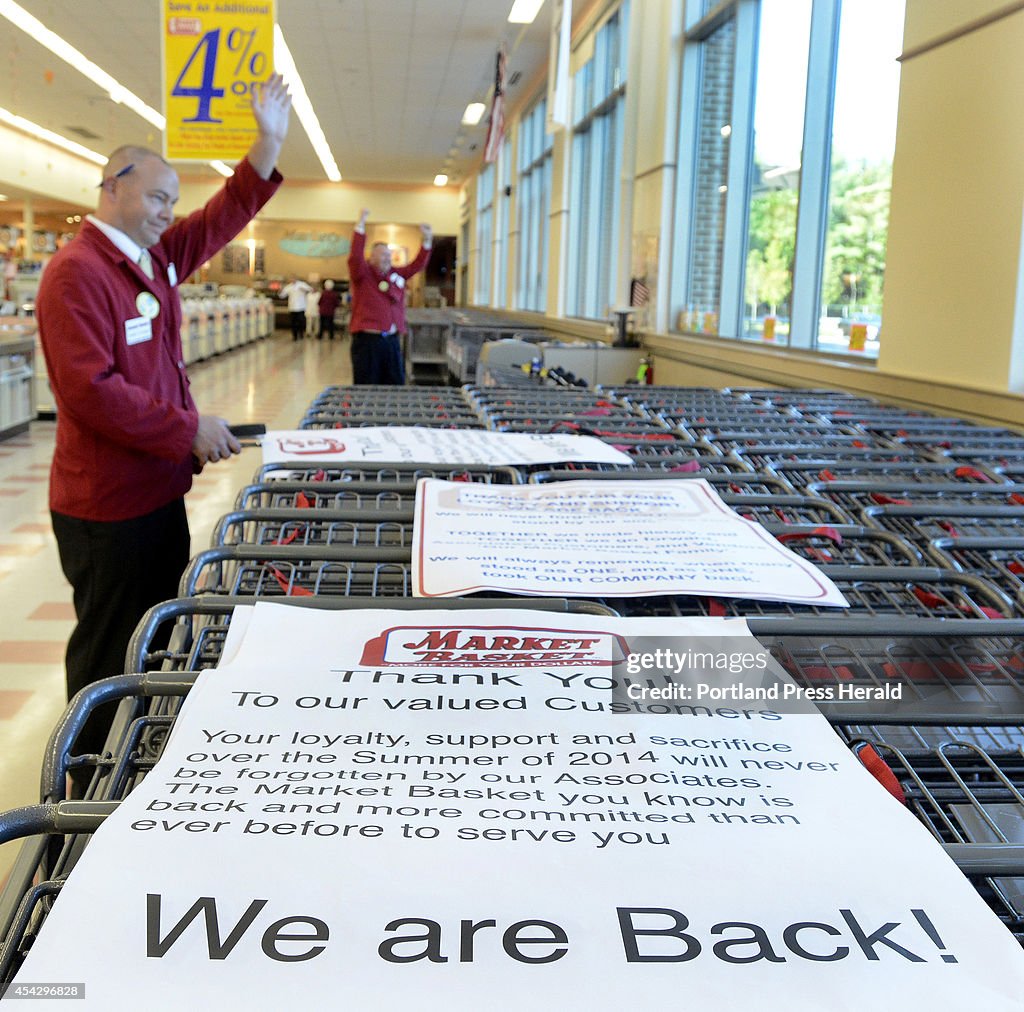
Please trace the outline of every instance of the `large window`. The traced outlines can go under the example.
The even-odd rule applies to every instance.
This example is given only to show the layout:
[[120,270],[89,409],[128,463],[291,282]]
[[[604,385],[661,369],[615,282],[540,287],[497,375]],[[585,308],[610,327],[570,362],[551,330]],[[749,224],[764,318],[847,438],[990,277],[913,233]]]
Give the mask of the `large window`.
[[861,355],[877,354],[881,317],[889,197],[899,82],[898,56],[903,34],[904,0],[708,0],[688,4],[680,112],[680,144],[672,316],[679,330]]
[[491,297],[492,263],[492,245],[494,237],[494,164],[488,164],[477,177],[477,247],[476,278],[474,302],[479,305],[489,305]]
[[759,21],[750,202],[748,211],[744,325],[741,336],[750,340],[783,341],[789,333],[795,252],[811,11],[811,0],[761,0]]
[[516,308],[541,312],[546,309],[548,265],[550,200],[552,163],[552,136],[545,131],[546,101],[542,100],[522,119],[519,126],[517,163],[518,179],[517,210],[518,226]]
[[725,219],[728,188],[728,159],[732,126],[732,84],[736,35],[734,21],[730,19],[713,30],[702,43],[701,53],[703,65],[696,135],[696,169],[691,232],[690,259],[692,266],[687,294],[685,329],[718,334],[718,313],[721,291]]
[[879,345],[899,79],[898,57],[902,44],[904,12],[903,0],[860,0],[842,6],[831,140],[827,231],[822,281],[819,347],[851,350],[877,355]]
[[619,233],[621,156],[622,152],[628,28],[628,4],[623,4],[595,34],[593,55],[574,74],[569,212],[571,261],[568,266],[567,307],[570,315],[592,318],[605,318],[615,298],[615,267]]
[[507,284],[509,236],[510,229],[509,212],[511,189],[511,142],[507,137],[500,147],[498,166],[498,185],[500,191],[494,202],[496,209],[496,220],[494,242],[494,256],[495,272],[493,305],[500,308],[507,308]]

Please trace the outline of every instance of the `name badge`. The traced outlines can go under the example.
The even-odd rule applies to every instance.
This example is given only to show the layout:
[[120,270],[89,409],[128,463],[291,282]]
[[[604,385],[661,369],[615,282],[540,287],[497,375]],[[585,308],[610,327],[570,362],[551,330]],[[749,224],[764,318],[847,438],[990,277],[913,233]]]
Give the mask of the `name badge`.
[[172,288],[178,285],[178,278],[174,262],[169,262],[167,268],[167,274],[169,283]]
[[149,320],[154,319],[159,314],[160,308],[157,298],[151,292],[140,292],[136,298],[136,306],[141,316]]
[[404,288],[405,283],[405,279],[400,275],[394,273],[390,275],[390,279],[399,289]]
[[152,340],[152,331],[150,318],[143,316],[127,320],[124,325],[125,329],[125,336],[126,344],[130,346]]

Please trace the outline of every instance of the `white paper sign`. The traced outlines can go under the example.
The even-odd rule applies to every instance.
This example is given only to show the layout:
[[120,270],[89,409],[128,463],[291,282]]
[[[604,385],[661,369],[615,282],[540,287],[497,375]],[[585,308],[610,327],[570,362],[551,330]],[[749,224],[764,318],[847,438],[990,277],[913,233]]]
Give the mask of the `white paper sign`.
[[739,620],[617,619],[523,611],[319,611],[260,603],[229,666],[202,674],[161,760],[90,843],[43,926],[17,981],[84,981],[84,1009],[318,1008],[468,1010],[680,1008],[776,1010],[1017,1009],[1024,989],[1024,953],[919,823],[873,780],[820,716],[785,714],[776,702],[727,703],[715,698],[661,704],[660,715],[639,713],[630,696],[654,679],[635,643],[700,643],[713,632],[738,651],[752,643]]
[[775,540],[765,529],[736,515],[705,480],[571,481],[535,486],[480,486],[427,479],[418,484],[412,557],[414,596],[456,596],[484,589],[528,595],[587,596],[707,595],[844,607],[849,605],[838,589],[819,569]]
[[594,437],[566,434],[497,433],[484,430],[455,430],[420,427],[367,427],[323,430],[270,431],[261,439],[265,464],[297,460],[316,462],[451,464],[474,465],[525,465],[564,462],[631,464],[630,456]]

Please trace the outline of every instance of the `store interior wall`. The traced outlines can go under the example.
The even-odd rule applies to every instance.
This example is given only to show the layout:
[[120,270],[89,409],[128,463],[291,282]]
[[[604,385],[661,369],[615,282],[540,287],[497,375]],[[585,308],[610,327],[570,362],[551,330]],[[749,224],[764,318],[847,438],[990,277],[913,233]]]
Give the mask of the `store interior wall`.
[[[228,247],[253,240],[263,251],[266,277],[300,278],[315,284],[329,278],[340,282],[349,280],[348,250],[355,222],[295,221],[260,220],[254,222]],[[423,237],[417,226],[388,224],[367,225],[367,251],[374,242],[385,242],[392,246],[395,266],[409,262],[417,255]],[[224,271],[225,257],[218,253],[204,271],[202,279],[222,284],[248,284],[248,275]],[[316,249],[338,249],[331,255],[302,255],[289,251],[296,245]],[[418,275],[409,286],[410,293],[417,293],[422,286],[422,275]]]
[[[878,371],[992,390],[1024,392],[1024,372],[1014,349],[1023,323],[1018,319],[1024,189],[1024,132],[1019,129],[1020,97],[1024,92],[1024,8],[970,30],[985,15],[1008,11],[1006,3],[986,2],[962,3],[908,0],[901,88],[890,219],[884,312],[886,339],[880,348]],[[966,34],[944,41],[950,33],[966,30]]]
[[[682,35],[683,5],[635,0],[631,6],[631,56],[626,96],[636,123],[624,173],[630,189],[619,247],[617,301],[626,301],[628,276],[642,267],[651,281],[651,301],[641,322],[659,383],[689,383],[713,374],[717,385],[775,381],[791,385],[829,384],[1024,426],[1024,305],[1021,221],[1024,203],[1024,133],[1016,128],[1024,85],[1024,8],[997,0],[907,0],[905,53],[992,16],[999,19],[904,61],[899,111],[885,296],[885,338],[878,363],[672,333],[670,281],[677,237],[674,210],[686,178],[676,163],[675,110],[685,69]],[[362,206],[371,208],[371,240],[378,225],[389,224],[416,245],[415,223],[429,220],[438,234],[475,237],[475,181],[471,178],[462,189],[289,182],[269,204],[256,227],[266,232],[258,236],[270,249],[282,227],[348,233]],[[93,206],[99,169],[0,126],[0,179],[89,208]],[[547,311],[537,319],[566,336],[604,337],[604,322],[566,318],[565,289],[574,254],[568,247],[568,133],[562,130],[554,136]],[[277,261],[268,254],[267,272],[339,276],[345,257]],[[593,5],[574,33],[575,60],[585,55],[609,5]],[[183,180],[181,207],[185,211],[202,203],[217,184]],[[514,139],[518,119],[545,90],[539,80],[508,117],[507,137]],[[514,283],[517,246],[514,168],[507,275]],[[468,294],[477,292],[474,249],[459,249],[460,270],[469,263]],[[507,283],[504,308],[511,308],[515,284]]]
[[[654,358],[656,382],[668,384],[836,386],[911,404],[1017,426],[1024,426],[1023,388],[1016,373],[1024,367],[1024,325],[1019,277],[1024,275],[1021,252],[1024,134],[1016,130],[1019,94],[1024,94],[1024,12],[994,0],[908,0],[905,51],[989,16],[1002,15],[998,21],[905,63],[899,112],[886,283],[886,339],[878,362],[671,333],[669,279],[674,242],[672,209],[686,180],[675,163],[675,132],[666,125],[684,71],[681,11],[676,5],[633,3],[630,30],[641,40],[642,62],[630,65],[627,90],[640,114],[634,150],[625,152],[633,167],[632,217],[627,223],[634,267],[646,266],[653,282],[643,339]],[[555,137],[547,325],[566,336],[605,337],[603,324],[564,318],[562,295],[572,252],[564,248],[568,197],[565,134]],[[467,201],[473,235],[473,201]]]

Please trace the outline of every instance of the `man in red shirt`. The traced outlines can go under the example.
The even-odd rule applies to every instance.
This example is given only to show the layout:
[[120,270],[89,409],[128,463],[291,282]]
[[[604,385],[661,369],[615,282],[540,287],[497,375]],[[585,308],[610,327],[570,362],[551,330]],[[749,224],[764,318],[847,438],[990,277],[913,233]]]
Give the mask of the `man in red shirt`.
[[88,217],[77,237],[53,257],[44,274],[36,302],[39,331],[57,408],[56,446],[51,468],[50,507],[62,568],[73,589],[77,623],[67,647],[66,664],[69,696],[93,680],[123,672],[127,644],[140,618],[150,606],[173,597],[191,551],[183,497],[191,486],[194,471],[241,451],[223,418],[199,414],[190,392],[180,341],[181,307],[176,287],[244,228],[281,185],[275,165],[287,131],[291,99],[281,78],[275,74],[251,96],[258,134],[245,160],[204,207],[175,224],[173,210],[179,191],[178,174],[155,152],[131,145],[114,151],[104,171],[96,213]]
[[319,325],[318,340],[322,340],[326,332],[330,341],[334,341],[335,331],[334,316],[340,301],[340,295],[335,289],[333,280],[329,279],[324,282],[323,290],[320,295],[318,306],[320,320]]
[[385,242],[374,243],[368,261],[364,259],[365,227],[369,212],[364,208],[355,227],[348,260],[352,302],[350,329],[352,336],[351,356],[354,384],[405,385],[405,375],[400,336],[405,332],[405,293],[407,280],[426,267],[432,246],[432,230],[429,224],[421,224],[422,246],[414,260],[405,267],[392,267],[390,250]]

